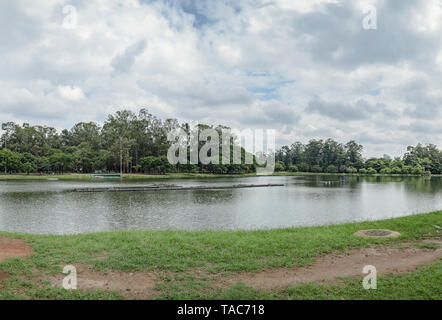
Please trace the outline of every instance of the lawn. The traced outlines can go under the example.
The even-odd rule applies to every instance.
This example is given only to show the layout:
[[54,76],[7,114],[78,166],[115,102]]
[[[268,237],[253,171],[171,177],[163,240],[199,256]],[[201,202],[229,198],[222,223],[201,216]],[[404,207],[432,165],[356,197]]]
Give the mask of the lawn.
[[[244,297],[311,298],[315,296],[330,298],[398,298],[397,293],[386,291],[369,296],[358,291],[351,279],[345,287],[335,288],[312,285],[304,285],[281,292],[259,292],[240,283],[227,290],[211,290],[210,277],[217,274],[234,274],[242,272],[255,272],[270,268],[306,266],[312,263],[318,256],[333,252],[343,252],[350,249],[367,247],[373,244],[397,244],[405,241],[441,237],[440,230],[437,226],[442,226],[442,211],[434,212],[387,220],[327,226],[280,229],[261,231],[126,231],[62,236],[17,234],[0,232],[0,236],[5,236],[24,239],[32,245],[36,253],[25,259],[9,259],[0,263],[0,270],[13,276],[0,284],[0,298],[64,299],[119,298],[118,294],[101,291],[83,292],[51,288],[48,284],[33,281],[37,276],[60,273],[63,265],[80,263],[89,266],[95,270],[149,271],[156,272],[161,279],[157,286],[157,298],[225,298],[237,296]],[[440,298],[440,289],[436,290],[429,284],[440,283],[441,271],[440,262],[409,275],[401,275],[381,280],[393,287],[397,285],[408,290],[413,289],[413,279],[421,279],[410,298],[425,297]],[[370,239],[356,237],[352,234],[359,229],[381,228],[399,231],[402,235],[398,238]],[[429,288],[420,294],[419,288]]]

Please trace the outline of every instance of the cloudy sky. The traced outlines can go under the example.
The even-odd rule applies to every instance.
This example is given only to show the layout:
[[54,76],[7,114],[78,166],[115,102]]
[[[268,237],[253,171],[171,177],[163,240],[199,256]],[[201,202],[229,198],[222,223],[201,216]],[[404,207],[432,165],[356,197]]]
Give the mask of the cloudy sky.
[[[0,5],[0,122],[13,121],[67,128],[80,121],[102,122],[108,114],[125,107],[134,111],[143,106],[159,117],[226,125],[236,128],[272,128],[278,131],[277,145],[288,144],[296,140],[307,141],[312,138],[333,138],[341,142],[354,139],[365,146],[364,156],[400,155],[410,145],[420,142],[442,145],[442,0],[366,0],[362,1],[314,0],[80,0],[1,0]],[[376,29],[364,29],[363,23],[368,5],[376,7]]]

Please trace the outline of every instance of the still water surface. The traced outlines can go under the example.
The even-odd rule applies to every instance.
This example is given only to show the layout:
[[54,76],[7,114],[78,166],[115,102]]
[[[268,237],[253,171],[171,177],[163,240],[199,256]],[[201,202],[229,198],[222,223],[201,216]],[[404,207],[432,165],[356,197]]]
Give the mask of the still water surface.
[[[124,183],[117,181],[85,182],[81,181],[0,181],[0,231],[5,231],[41,234],[66,234],[135,229],[238,230],[261,229],[300,226],[322,225],[397,217],[442,209],[442,177],[424,178],[409,177],[403,178],[339,176],[296,176],[294,177],[269,177],[166,180]],[[157,182],[181,185],[198,185],[284,183],[285,187],[239,189],[171,191],[106,193],[81,193],[71,192],[76,188],[151,184]]]

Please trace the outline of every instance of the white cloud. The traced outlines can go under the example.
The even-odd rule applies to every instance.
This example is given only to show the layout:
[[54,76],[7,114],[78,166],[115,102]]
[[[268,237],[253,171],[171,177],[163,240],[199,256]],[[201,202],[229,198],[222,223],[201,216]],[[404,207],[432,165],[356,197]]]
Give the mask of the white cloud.
[[[124,107],[134,110],[145,105],[155,114],[162,117],[176,117],[183,121],[195,121],[226,124],[235,127],[259,126],[278,129],[281,143],[312,138],[359,138],[365,142],[367,154],[402,152],[408,143],[415,143],[417,138],[438,144],[442,141],[440,132],[422,130],[426,125],[432,129],[440,125],[439,117],[429,117],[440,111],[442,77],[438,71],[442,70],[441,6],[438,0],[394,1],[344,1],[232,0],[182,1],[57,0],[41,1],[9,0],[0,2],[0,99],[0,113],[2,119],[47,124],[58,128],[72,125],[78,121],[103,121],[106,114]],[[378,30],[362,30],[363,6],[374,4],[378,10]],[[78,15],[78,24],[75,30],[63,29],[63,8],[66,4],[75,5]],[[304,112],[311,101],[321,101],[314,114]],[[366,117],[349,117],[359,112]]]
[[83,92],[80,87],[70,86],[57,86],[57,91],[60,97],[67,100],[78,102],[84,99],[85,99],[85,97]]

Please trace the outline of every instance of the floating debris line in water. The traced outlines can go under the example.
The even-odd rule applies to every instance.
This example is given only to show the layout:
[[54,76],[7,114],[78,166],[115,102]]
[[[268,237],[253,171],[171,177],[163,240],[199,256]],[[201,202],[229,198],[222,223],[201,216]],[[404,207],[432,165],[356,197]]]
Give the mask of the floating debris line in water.
[[161,184],[156,185],[140,186],[114,187],[98,188],[88,188],[74,189],[75,192],[116,192],[139,191],[161,191],[184,190],[204,190],[223,189],[246,188],[269,187],[273,187],[284,186],[284,184],[245,184],[229,185],[225,185],[191,186],[184,186]]

